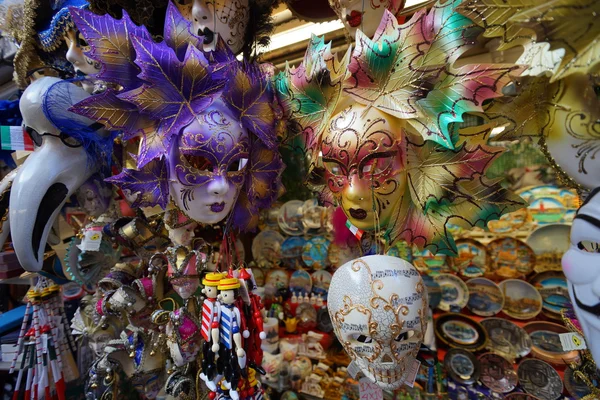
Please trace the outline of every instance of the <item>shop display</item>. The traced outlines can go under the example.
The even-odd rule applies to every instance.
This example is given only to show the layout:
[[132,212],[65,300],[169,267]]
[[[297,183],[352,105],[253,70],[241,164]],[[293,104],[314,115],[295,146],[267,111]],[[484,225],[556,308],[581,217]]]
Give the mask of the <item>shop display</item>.
[[0,284],[12,284],[0,297],[0,358],[10,370],[2,390],[19,399],[196,399],[227,400],[296,399],[353,400],[363,398],[414,400],[427,398],[561,400],[600,398],[597,285],[594,267],[600,215],[595,155],[597,144],[599,6],[596,1],[449,0],[433,2],[374,1],[166,0],[123,2],[111,0],[25,0],[0,3],[0,58],[15,46],[14,73],[19,92],[0,102]]

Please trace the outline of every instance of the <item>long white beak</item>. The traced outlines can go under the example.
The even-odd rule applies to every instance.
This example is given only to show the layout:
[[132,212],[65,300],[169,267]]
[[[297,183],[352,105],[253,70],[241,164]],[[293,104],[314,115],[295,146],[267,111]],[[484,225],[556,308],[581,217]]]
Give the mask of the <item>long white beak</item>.
[[0,250],[4,245],[10,232],[9,205],[10,196],[10,192],[12,188],[12,184],[20,167],[19,166],[4,177],[0,183]]
[[45,247],[52,226],[65,202],[96,170],[89,167],[86,153],[83,147],[72,148],[64,145],[57,137],[45,136],[43,145],[37,149],[31,154],[20,168],[13,182],[10,197],[10,230],[15,251],[21,265],[25,270],[36,272],[42,269]]

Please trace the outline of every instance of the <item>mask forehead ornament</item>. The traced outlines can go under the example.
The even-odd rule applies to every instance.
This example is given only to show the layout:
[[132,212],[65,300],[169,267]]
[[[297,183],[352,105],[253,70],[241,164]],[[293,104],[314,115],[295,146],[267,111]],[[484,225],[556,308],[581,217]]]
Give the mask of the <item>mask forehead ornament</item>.
[[351,224],[362,230],[381,230],[389,243],[402,239],[435,252],[454,254],[456,246],[444,226],[450,222],[466,227],[486,226],[487,222],[522,206],[520,199],[484,177],[485,170],[503,151],[487,145],[482,137],[463,136],[457,127],[465,114],[482,112],[482,102],[502,95],[502,88],[511,82],[511,74],[519,74],[522,68],[514,65],[466,65],[456,68],[451,65],[475,42],[479,30],[470,20],[457,12],[458,0],[437,4],[430,10],[419,10],[406,24],[400,24],[395,16],[386,10],[373,39],[358,30],[355,49],[339,61],[322,38],[313,37],[302,63],[297,67],[289,67],[276,78],[277,94],[286,118],[291,121],[286,146],[303,152],[311,170],[322,163],[325,170],[326,185],[322,186],[322,193],[341,206]]

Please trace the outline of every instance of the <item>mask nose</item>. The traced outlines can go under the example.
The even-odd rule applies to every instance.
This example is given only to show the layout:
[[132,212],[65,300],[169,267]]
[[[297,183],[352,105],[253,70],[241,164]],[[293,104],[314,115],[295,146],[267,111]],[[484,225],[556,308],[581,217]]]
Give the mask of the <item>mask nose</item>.
[[68,43],[68,50],[66,54],[66,58],[71,64],[75,65],[79,65],[80,62],[83,56],[81,49],[77,46],[76,39],[73,35],[69,38],[71,39]]
[[371,196],[369,188],[369,184],[359,178],[357,174],[354,174],[349,177],[348,181],[348,185],[344,188],[343,193],[347,200],[354,203],[358,203],[362,202],[371,198]]
[[205,0],[194,0],[192,8],[192,16],[195,23],[201,24],[205,24],[209,20],[213,13],[213,12],[207,4]]
[[221,176],[215,178],[208,184],[207,189],[209,193],[218,196],[225,196],[229,189],[229,184],[226,178]]

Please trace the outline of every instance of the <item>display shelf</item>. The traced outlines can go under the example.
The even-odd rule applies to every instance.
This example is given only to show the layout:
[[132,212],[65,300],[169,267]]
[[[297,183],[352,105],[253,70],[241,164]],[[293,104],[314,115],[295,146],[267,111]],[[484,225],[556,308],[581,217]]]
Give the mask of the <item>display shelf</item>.
[[[10,361],[0,361],[0,371],[9,371],[10,369],[11,364],[12,360]],[[19,364],[18,362],[14,370],[18,370],[19,368]]]

